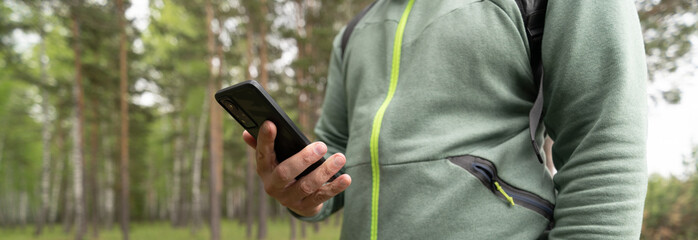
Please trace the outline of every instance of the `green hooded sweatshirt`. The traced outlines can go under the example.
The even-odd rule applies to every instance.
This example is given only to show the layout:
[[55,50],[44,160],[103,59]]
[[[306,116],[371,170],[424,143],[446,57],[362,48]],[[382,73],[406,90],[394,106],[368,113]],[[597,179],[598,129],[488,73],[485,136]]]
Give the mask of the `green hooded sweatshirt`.
[[381,0],[356,25],[343,55],[340,48],[342,31],[335,39],[322,115],[315,129],[318,138],[329,146],[328,155],[339,152],[346,154],[347,162],[343,171],[351,176],[353,182],[343,193],[326,202],[318,215],[300,219],[318,222],[343,207],[342,239],[537,239],[635,239],[639,238],[647,179],[645,158],[646,126],[646,68],[641,31],[633,0],[549,0],[541,53],[545,70],[543,126],[536,136],[542,143],[543,127],[555,142],[552,151],[557,174],[552,178],[536,157],[530,144],[528,115],[537,93],[529,62],[529,47],[521,14],[514,0]]

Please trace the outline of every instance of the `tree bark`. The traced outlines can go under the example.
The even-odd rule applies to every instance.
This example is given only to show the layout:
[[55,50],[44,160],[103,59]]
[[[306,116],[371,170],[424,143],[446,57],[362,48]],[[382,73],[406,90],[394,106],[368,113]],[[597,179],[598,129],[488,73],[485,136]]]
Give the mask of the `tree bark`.
[[290,234],[289,239],[292,240],[296,240],[296,221],[297,221],[295,217],[290,215],[289,214],[290,222]]
[[200,190],[201,180],[201,168],[204,149],[206,124],[208,115],[207,111],[210,99],[210,93],[208,90],[203,102],[202,111],[198,121],[197,128],[195,150],[192,169],[192,207],[193,229],[198,229],[201,223],[201,194]]
[[258,233],[257,238],[260,240],[266,239],[267,235],[267,227],[268,207],[269,203],[268,202],[268,197],[264,189],[263,182],[258,180],[259,184],[259,204],[258,229]]
[[[54,174],[52,177],[51,196],[49,214],[48,222],[55,223],[57,219],[58,214],[58,210],[60,195],[60,191],[63,181],[64,158],[60,154],[58,160],[57,158]],[[61,127],[58,125],[58,133],[56,147],[60,153],[63,151],[64,141],[64,134]]]
[[122,234],[122,239],[127,240],[129,239],[129,166],[129,130],[128,99],[128,85],[127,54],[125,20],[125,13],[123,4],[123,0],[117,0],[118,15],[120,32],[119,43],[120,91],[120,119],[121,123],[120,140],[120,156],[121,192],[121,197],[120,222]]
[[254,204],[255,196],[254,198],[256,184],[255,183],[254,169],[255,159],[255,150],[250,147],[246,148],[247,155],[246,178],[246,215],[246,237],[251,240],[254,224]]
[[85,217],[83,189],[83,121],[83,113],[84,105],[83,100],[82,77],[82,72],[81,51],[79,42],[80,30],[80,25],[78,15],[75,11],[76,6],[72,10],[72,32],[74,40],[73,47],[75,58],[75,82],[74,87],[75,107],[75,125],[73,128],[73,178],[75,205],[75,222],[77,226],[75,239],[81,240],[85,232]]
[[[104,202],[104,209],[105,213],[104,215],[105,225],[107,229],[111,229],[113,225],[114,217],[114,201],[115,195],[114,190],[115,184],[113,155],[112,153],[110,141],[102,141],[103,146],[104,164],[105,177]],[[107,130],[104,124],[102,126],[103,130]]]
[[[4,134],[2,135],[0,135],[0,169],[2,169],[3,155],[4,150],[5,138]],[[4,127],[4,124],[3,125]]]
[[[98,169],[97,166],[99,146],[98,143],[100,142],[98,126],[99,113],[98,112],[98,106],[93,103],[91,110],[93,114],[93,118],[90,124],[91,125],[90,136],[90,155],[89,170],[87,173],[87,185],[89,189],[88,193],[90,198],[85,199],[90,202],[87,205],[89,210],[88,210],[86,215],[90,217],[90,222],[93,233],[93,238],[98,238],[99,230],[99,196],[97,176]],[[95,103],[98,101],[92,98],[91,102]]]
[[[222,115],[220,109],[212,102],[209,106],[211,118],[210,121],[210,170],[210,222],[211,240],[219,240],[221,236],[220,229],[220,216],[221,214],[220,201],[222,190],[222,156],[223,152],[222,135]],[[207,40],[207,46],[209,55],[208,64],[210,72],[209,87],[209,92],[212,93],[219,89],[221,84],[219,77],[219,66],[215,66],[214,60],[218,59],[218,64],[220,64],[220,59],[216,58],[215,37],[211,26],[214,16],[213,8],[211,0],[207,0],[205,8],[206,16]],[[214,101],[211,97],[209,101]]]
[[[172,196],[170,204],[170,218],[172,226],[179,226],[181,215],[180,217],[181,199],[181,173],[183,158],[183,129],[182,125],[183,117],[180,112],[179,116],[175,116],[174,122],[175,136],[175,142],[173,169],[173,181],[171,186]],[[181,106],[180,104],[176,104],[176,106]]]
[[[50,144],[51,136],[51,121],[46,113],[42,120],[42,162],[41,185],[41,203],[38,220],[36,226],[35,236],[41,235],[43,226],[46,221],[49,209],[49,196],[50,184],[49,180],[50,176],[51,156],[51,148]],[[45,37],[45,33],[43,29],[43,16],[39,16],[40,21],[39,25],[40,29],[40,61],[41,81],[48,84],[48,76],[46,48]],[[42,90],[42,98],[41,107],[44,112],[49,112],[49,99],[48,89],[44,88]],[[38,14],[42,14],[40,9]]]
[[19,214],[19,223],[22,229],[25,227],[28,221],[29,211],[29,205],[28,194],[25,190],[21,190],[21,191],[18,197],[19,197],[19,203],[18,208]]
[[[266,16],[268,11],[267,6],[267,0],[260,0],[261,10],[261,20],[259,25],[260,39],[260,76],[261,84],[266,90],[268,81],[267,62],[267,48],[266,37],[267,29]],[[266,239],[267,235],[267,230],[268,200],[267,202],[268,197],[265,191],[261,180],[259,186],[259,204],[258,234],[257,238],[261,240]]]
[[[75,221],[75,212],[74,208],[75,204],[74,189],[73,191],[74,185],[71,181],[71,177],[65,177],[63,184],[65,188],[63,199],[64,199],[63,203],[64,205],[63,209],[63,213],[61,217],[63,222],[63,229],[65,233],[70,233],[71,230]],[[72,156],[70,159],[72,160]]]
[[232,220],[234,218],[235,210],[235,194],[233,190],[229,188],[226,191],[226,217],[227,219]]
[[[245,209],[246,235],[247,239],[251,239],[254,225],[254,211],[255,175],[255,171],[254,167],[255,161],[255,150],[250,147],[246,147],[247,161],[245,174],[246,194]],[[254,46],[253,31],[253,24],[248,21],[246,28],[246,35],[247,49],[246,54],[247,64],[247,68],[245,72],[245,80],[251,80],[251,69],[253,66],[253,50]]]

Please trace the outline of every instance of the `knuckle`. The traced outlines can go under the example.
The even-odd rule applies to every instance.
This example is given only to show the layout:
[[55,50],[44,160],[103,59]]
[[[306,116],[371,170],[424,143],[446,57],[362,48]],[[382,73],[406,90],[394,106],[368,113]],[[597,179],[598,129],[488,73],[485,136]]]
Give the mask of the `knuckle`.
[[289,169],[284,167],[278,167],[275,169],[275,173],[278,179],[284,182],[289,182],[294,177],[292,176],[291,175]]
[[327,194],[331,196],[338,194],[343,191],[346,185],[346,183],[344,182],[340,182],[335,184],[330,184],[330,186]]
[[313,194],[315,195],[311,196],[311,202],[315,205],[319,204],[325,201],[328,197],[326,195],[318,193],[319,194]]
[[314,192],[314,188],[313,188],[311,183],[307,181],[304,181],[299,184],[299,189],[303,194],[308,195],[312,194]]
[[330,167],[331,166],[327,166],[323,168],[322,172],[324,177],[328,177],[333,175],[335,171],[335,170]]
[[311,165],[312,164],[316,161],[317,161],[317,157],[316,156],[313,152],[309,152],[309,153],[304,154],[302,158],[303,162],[303,164],[307,165]]
[[256,159],[257,161],[261,161],[265,158],[265,154],[261,151],[257,150],[256,153]]

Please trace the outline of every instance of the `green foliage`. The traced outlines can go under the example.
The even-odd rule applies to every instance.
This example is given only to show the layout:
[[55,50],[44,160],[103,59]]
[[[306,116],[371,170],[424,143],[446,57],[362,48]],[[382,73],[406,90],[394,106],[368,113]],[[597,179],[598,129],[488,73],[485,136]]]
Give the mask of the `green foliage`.
[[698,175],[692,174],[688,179],[684,180],[678,179],[674,177],[666,178],[656,175],[652,175],[649,182],[645,205],[642,235],[642,239],[695,239],[698,235],[698,205],[694,204],[698,201]]
[[9,80],[4,80],[0,82],[0,127],[0,142],[2,142],[3,147],[0,153],[2,160],[0,165],[0,189],[33,189],[38,185],[38,181],[24,181],[21,179],[38,179],[38,171],[40,168],[40,161],[35,161],[41,158],[40,124],[36,118],[41,113],[37,112],[31,116],[28,114],[31,110],[38,111],[38,102],[36,98],[36,88],[21,82]]
[[[693,48],[691,38],[698,34],[698,2],[694,1],[680,0],[636,0],[637,5],[645,42],[645,50],[647,57],[647,61],[650,81],[662,80],[657,78],[657,73],[666,73],[675,72],[681,66],[690,65],[691,54],[689,54]],[[664,90],[661,97],[666,101],[674,104],[680,102],[681,94],[680,90],[675,88]],[[697,72],[698,67],[694,67],[693,73]]]

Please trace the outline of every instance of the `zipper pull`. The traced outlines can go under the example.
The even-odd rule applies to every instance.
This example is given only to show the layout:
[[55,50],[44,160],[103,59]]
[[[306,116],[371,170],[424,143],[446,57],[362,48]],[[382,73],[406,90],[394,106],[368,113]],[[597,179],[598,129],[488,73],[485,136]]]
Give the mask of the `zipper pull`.
[[497,181],[494,181],[494,184],[496,188],[511,204],[511,206],[515,206],[515,204],[513,198],[508,195],[499,184]]

